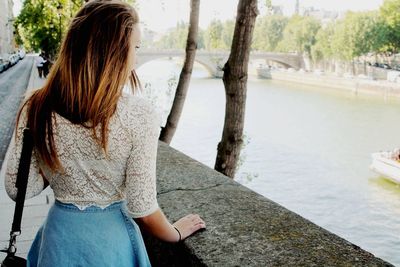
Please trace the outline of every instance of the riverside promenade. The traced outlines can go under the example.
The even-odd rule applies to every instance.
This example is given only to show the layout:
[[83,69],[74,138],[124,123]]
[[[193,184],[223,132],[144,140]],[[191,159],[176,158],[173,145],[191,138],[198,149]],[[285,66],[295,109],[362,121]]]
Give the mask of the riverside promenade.
[[[178,244],[164,243],[144,233],[145,242],[153,266],[302,266],[394,266],[370,253],[262,196],[159,141],[157,160],[157,196],[160,206],[172,222],[189,213],[199,213],[207,224],[207,229],[199,232]],[[54,197],[49,187],[38,196],[26,201],[22,222],[22,234],[17,239],[18,254],[25,257],[36,232],[45,219],[49,208],[54,201]],[[5,191],[3,178],[0,176],[0,204],[1,208],[0,227],[0,245],[3,249],[7,244],[15,203],[9,199]],[[16,107],[2,110],[1,117],[7,112],[9,120],[1,121],[12,128],[23,90],[18,91],[10,84],[11,91],[6,92],[8,102],[14,101]],[[32,71],[16,73],[14,78],[29,80],[27,91],[39,87],[44,81],[37,78],[37,73],[35,67]],[[10,140],[10,131],[1,132],[3,140]],[[0,261],[6,256],[2,253]],[[1,144],[5,148],[8,144]]]

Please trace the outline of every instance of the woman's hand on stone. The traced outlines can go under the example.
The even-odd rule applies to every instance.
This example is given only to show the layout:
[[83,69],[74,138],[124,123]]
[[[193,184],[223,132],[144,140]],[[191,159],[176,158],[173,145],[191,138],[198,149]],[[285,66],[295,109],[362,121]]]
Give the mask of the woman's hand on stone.
[[183,240],[197,231],[201,229],[202,229],[206,228],[205,222],[202,220],[198,214],[190,214],[183,217],[177,221],[172,225],[176,228],[177,228],[181,235],[181,240]]

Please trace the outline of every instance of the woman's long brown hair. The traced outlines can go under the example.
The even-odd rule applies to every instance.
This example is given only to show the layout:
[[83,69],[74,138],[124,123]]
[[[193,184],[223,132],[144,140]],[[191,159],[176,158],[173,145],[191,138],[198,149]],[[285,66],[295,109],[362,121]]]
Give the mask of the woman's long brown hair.
[[[115,111],[118,100],[122,93],[123,85],[129,80],[133,91],[140,85],[135,72],[128,69],[128,56],[131,48],[131,38],[133,27],[139,20],[136,11],[129,5],[120,1],[108,0],[93,0],[84,5],[73,19],[63,42],[58,56],[52,68],[47,81],[43,87],[32,94],[22,106],[17,116],[17,127],[23,108],[27,106],[27,118],[29,127],[33,136],[35,150],[46,165],[54,170],[63,168],[57,156],[53,135],[52,119],[54,111],[73,123],[81,125],[92,129],[94,138],[107,154],[107,141],[109,120]],[[101,125],[100,137],[96,131],[96,126]]]

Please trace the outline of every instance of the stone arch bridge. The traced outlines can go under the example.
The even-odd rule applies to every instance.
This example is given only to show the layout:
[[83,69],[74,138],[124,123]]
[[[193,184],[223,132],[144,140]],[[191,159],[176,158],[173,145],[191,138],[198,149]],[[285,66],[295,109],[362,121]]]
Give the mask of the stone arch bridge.
[[[229,55],[229,51],[220,51],[216,52],[197,50],[196,55],[195,61],[201,64],[207,69],[211,76],[216,77],[222,77],[223,72],[222,68],[228,59]],[[288,68],[292,68],[297,69],[304,68],[304,63],[303,58],[299,55],[292,53],[284,53],[262,52],[250,52],[250,60],[261,59],[267,61],[265,62],[272,61],[278,63]],[[185,55],[185,50],[143,50],[138,52],[136,67],[138,68],[142,65],[150,61],[159,59],[163,58],[182,57],[182,59]]]

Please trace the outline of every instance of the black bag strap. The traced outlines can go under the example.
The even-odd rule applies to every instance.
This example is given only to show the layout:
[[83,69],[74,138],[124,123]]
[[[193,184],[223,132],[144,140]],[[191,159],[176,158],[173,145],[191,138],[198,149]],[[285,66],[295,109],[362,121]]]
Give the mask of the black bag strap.
[[27,186],[29,174],[31,160],[33,147],[33,139],[30,132],[29,128],[25,128],[23,134],[23,143],[21,155],[19,164],[17,177],[16,184],[16,188],[18,189],[15,208],[13,221],[12,226],[12,232],[20,232],[22,216]]
[[33,139],[29,128],[25,128],[23,134],[23,142],[20,160],[18,168],[18,172],[16,182],[17,193],[12,228],[10,233],[10,237],[9,246],[7,250],[2,250],[2,252],[7,252],[8,255],[14,255],[16,251],[15,243],[16,241],[16,236],[20,235],[21,231],[21,224],[24,205],[26,193],[29,174],[31,160],[33,147]]

